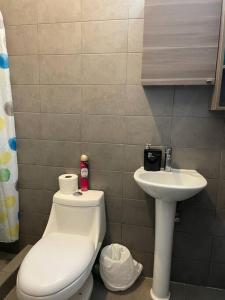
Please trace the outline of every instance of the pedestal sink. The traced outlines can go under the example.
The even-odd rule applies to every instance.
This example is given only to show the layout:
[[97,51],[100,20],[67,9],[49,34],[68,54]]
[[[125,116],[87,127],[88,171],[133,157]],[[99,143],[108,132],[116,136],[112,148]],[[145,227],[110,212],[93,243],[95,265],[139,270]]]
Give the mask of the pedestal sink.
[[159,171],[155,172],[147,171],[142,167],[134,173],[134,178],[138,185],[149,195],[156,199],[155,243],[153,285],[151,291],[151,296],[153,300],[169,300],[170,296],[169,287],[173,239],[174,223],[176,208],[176,202],[188,199],[194,196],[207,186],[207,180],[195,170],[184,170],[172,169],[171,172]]

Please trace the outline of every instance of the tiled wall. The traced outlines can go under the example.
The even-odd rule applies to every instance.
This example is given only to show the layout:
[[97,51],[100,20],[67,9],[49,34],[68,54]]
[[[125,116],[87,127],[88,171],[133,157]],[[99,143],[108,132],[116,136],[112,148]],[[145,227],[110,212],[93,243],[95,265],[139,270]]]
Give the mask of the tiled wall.
[[163,145],[171,143],[174,149],[173,163],[175,167],[198,169],[208,180],[208,189],[195,198],[180,205],[181,223],[176,225],[172,274],[173,280],[219,287],[225,287],[225,129],[224,114],[207,112],[211,93],[210,87],[163,87],[143,89],[140,84],[143,20],[143,0],[101,0],[0,0],[0,8],[3,13],[7,27],[7,40],[11,63],[11,71],[18,143],[21,221],[21,244],[34,242],[39,239],[46,225],[51,205],[53,191],[58,189],[57,176],[65,172],[78,171],[80,154],[84,152],[90,154],[91,164],[91,188],[104,190],[106,195],[108,232],[107,242],[120,242],[128,246],[136,258],[144,263],[145,275],[152,275],[154,240],[154,201],[150,199],[138,188],[133,179],[133,171],[142,164],[144,144]]

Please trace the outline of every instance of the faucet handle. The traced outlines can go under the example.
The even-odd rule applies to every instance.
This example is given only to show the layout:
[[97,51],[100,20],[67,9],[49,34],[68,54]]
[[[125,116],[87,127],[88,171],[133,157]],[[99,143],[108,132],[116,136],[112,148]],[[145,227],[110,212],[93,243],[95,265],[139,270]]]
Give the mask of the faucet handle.
[[165,149],[165,153],[168,154],[172,154],[172,146],[166,146]]
[[146,144],[145,146],[145,150],[146,148],[147,150],[151,148],[151,144]]
[[171,170],[172,154],[172,148],[171,146],[167,146],[166,148],[165,146],[165,154],[164,169],[165,171],[170,172]]

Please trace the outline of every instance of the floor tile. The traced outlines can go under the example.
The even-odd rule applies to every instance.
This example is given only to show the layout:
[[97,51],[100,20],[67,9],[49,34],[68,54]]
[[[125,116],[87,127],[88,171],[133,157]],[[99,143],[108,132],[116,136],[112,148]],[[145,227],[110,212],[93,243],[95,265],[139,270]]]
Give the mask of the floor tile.
[[2,271],[5,266],[9,263],[9,261],[5,259],[0,259],[0,271]]
[[13,254],[12,254],[5,252],[0,251],[0,271],[2,271],[5,266],[12,260],[15,255]]
[[124,292],[121,292],[121,300],[150,300],[150,291],[152,284],[152,279],[148,278],[146,278],[140,277],[136,282],[131,288]]
[[184,284],[179,283],[171,282],[170,286],[171,294],[171,299],[169,300],[186,300],[185,297],[185,293],[186,285]]
[[[136,282],[131,288],[124,292],[112,293],[114,292],[107,291],[103,284],[100,280],[95,280],[93,293],[90,300],[152,300],[149,293],[152,285],[152,278],[146,278],[140,277]],[[171,290],[171,300],[225,300],[225,290],[221,290],[212,288],[203,287],[187,285],[179,283],[171,282],[170,288]],[[15,287],[5,298],[4,300],[18,300]]]
[[4,300],[18,300],[17,296],[16,295],[16,288],[15,288],[13,289],[12,289],[10,293],[6,296]]
[[103,283],[97,280],[95,280],[94,285],[94,289],[92,295],[91,300],[119,300],[120,298],[120,294],[118,293],[113,293],[109,291],[104,287]]
[[186,291],[186,300],[224,300],[225,298],[225,290],[222,290],[210,288],[193,286],[187,286]]

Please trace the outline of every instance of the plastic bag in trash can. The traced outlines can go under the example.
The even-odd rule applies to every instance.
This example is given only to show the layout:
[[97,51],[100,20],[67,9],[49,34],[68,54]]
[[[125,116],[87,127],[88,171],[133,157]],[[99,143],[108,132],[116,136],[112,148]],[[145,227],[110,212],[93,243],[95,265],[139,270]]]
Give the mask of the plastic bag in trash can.
[[119,244],[112,244],[105,247],[102,251],[100,257],[100,274],[106,288],[112,291],[123,291],[131,287],[136,280],[142,272],[143,266],[132,258],[130,251],[125,247]]

